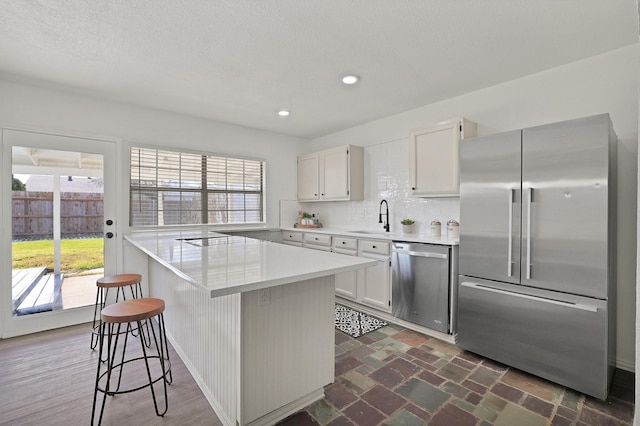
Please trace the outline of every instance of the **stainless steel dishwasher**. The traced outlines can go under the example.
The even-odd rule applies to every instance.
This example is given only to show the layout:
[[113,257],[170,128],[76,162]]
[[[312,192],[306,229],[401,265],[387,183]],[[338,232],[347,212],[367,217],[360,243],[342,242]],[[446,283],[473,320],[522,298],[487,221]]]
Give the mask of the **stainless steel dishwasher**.
[[392,313],[395,317],[445,333],[450,333],[450,285],[449,281],[450,273],[450,247],[441,245],[394,241],[392,251]]

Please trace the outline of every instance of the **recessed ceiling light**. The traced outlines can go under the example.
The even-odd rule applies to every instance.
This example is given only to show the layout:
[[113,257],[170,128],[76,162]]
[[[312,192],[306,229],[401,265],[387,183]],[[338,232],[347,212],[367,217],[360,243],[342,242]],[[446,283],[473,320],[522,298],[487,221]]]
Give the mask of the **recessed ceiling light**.
[[279,116],[285,117],[290,115],[290,112],[286,110],[280,110],[278,113]]
[[342,78],[342,82],[345,84],[350,85],[357,83],[359,81],[359,77],[355,75],[347,75]]

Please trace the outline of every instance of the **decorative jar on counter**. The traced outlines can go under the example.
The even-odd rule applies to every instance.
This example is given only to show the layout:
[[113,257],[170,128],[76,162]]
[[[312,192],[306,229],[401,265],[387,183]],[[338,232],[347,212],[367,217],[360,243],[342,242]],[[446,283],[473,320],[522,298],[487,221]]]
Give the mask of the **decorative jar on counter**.
[[431,236],[436,237],[440,237],[441,235],[441,223],[437,220],[433,220],[431,223]]
[[459,224],[457,221],[453,220],[449,220],[447,223],[447,234],[448,238],[459,238],[460,233],[459,232]]

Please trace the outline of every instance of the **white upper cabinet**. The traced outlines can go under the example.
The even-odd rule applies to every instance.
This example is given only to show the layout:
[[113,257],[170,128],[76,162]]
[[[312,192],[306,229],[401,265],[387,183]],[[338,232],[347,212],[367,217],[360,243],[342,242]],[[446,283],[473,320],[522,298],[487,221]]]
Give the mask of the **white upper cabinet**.
[[409,137],[411,195],[418,197],[446,197],[459,196],[459,141],[464,138],[475,137],[477,128],[476,124],[463,118],[457,118],[428,127],[412,130]]
[[319,190],[319,157],[317,153],[307,155],[298,157],[297,162],[297,177],[298,199],[300,201],[314,201],[319,200],[320,193]]
[[329,201],[360,200],[364,199],[364,163],[363,148],[349,145],[330,149],[298,157],[298,201]]

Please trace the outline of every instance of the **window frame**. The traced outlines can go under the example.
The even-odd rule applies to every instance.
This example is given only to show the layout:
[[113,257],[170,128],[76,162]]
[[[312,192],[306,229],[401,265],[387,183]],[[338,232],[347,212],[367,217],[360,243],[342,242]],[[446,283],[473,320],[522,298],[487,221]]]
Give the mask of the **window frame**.
[[[128,194],[127,198],[128,210],[128,225],[130,229],[162,229],[192,227],[220,227],[224,228],[266,226],[267,221],[266,214],[266,171],[267,165],[265,159],[231,154],[226,154],[171,147],[132,143],[127,146],[126,154],[129,165],[127,176],[128,182]],[[157,178],[159,169],[157,159],[155,164],[156,176],[156,186],[132,186],[134,168],[140,167],[140,162],[134,163],[132,159],[134,150],[145,150],[154,152],[156,156],[161,152],[169,152],[177,154],[179,159],[183,156],[200,156],[200,188],[191,188],[181,186],[185,182],[179,178],[177,186],[159,186]],[[160,224],[162,213],[170,210],[159,208],[160,202],[153,211],[155,224],[144,225],[134,222],[134,192],[143,193],[147,191],[156,193],[155,199],[159,200],[163,193],[169,193],[174,192],[181,197],[187,193],[200,194],[200,221],[196,223],[180,223]],[[222,189],[210,189],[207,184],[207,163],[209,158],[220,159],[243,162],[243,168],[245,161],[256,163],[261,168],[259,190],[238,189],[234,190],[228,188]],[[227,201],[227,208],[219,211],[227,214],[227,222],[209,223],[210,213],[217,210],[209,210],[208,200],[210,194],[231,194],[258,195],[258,209],[247,209],[245,203],[245,208],[239,209],[230,209]],[[244,212],[245,221],[241,222],[229,221],[229,215],[234,212]],[[246,212],[257,212],[260,219],[256,221],[246,221]],[[183,209],[176,210],[182,217],[182,213],[196,210]],[[229,177],[229,170],[226,168],[224,176]],[[246,175],[243,170],[243,183]],[[182,168],[178,171],[180,177]]]

